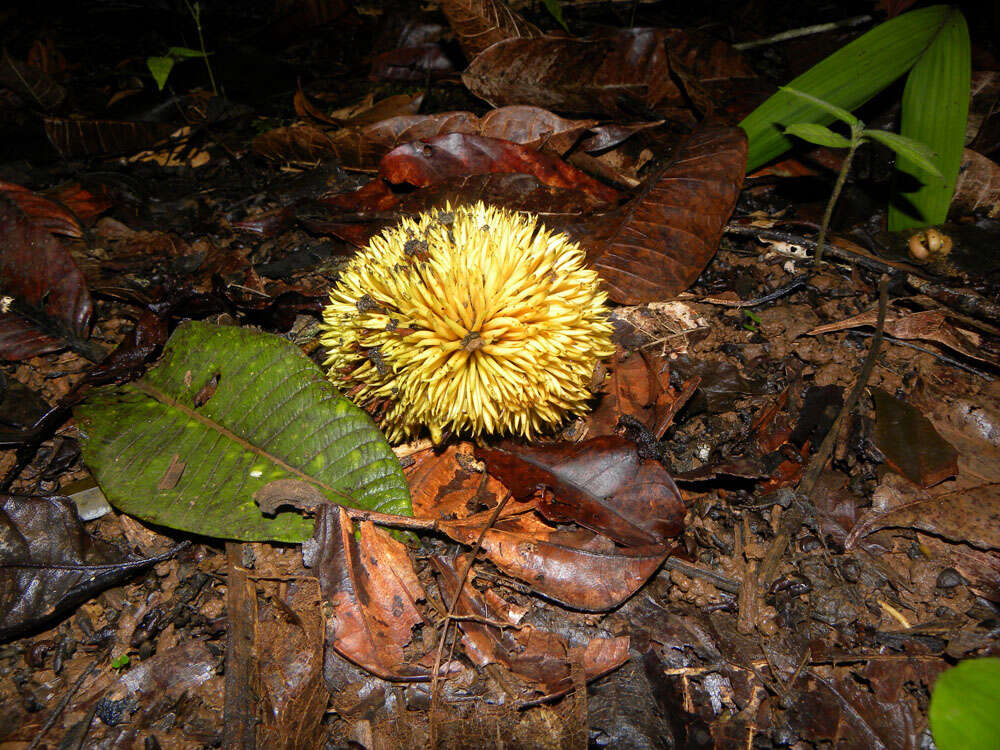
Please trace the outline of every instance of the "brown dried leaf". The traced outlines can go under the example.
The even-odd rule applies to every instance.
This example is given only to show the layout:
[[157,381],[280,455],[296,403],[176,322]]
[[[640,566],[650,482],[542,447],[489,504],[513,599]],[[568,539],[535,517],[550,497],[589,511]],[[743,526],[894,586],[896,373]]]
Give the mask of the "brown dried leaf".
[[1000,549],[1000,484],[988,484],[933,496],[903,479],[889,475],[874,494],[874,507],[878,508],[862,518],[861,522],[853,528],[845,541],[845,549],[852,549],[860,538],[880,529],[892,527],[913,528],[935,534],[956,542],[963,542],[981,549]]
[[875,444],[885,457],[890,466],[912,482],[924,488],[933,486],[958,473],[958,452],[934,428],[930,421],[912,406],[894,397],[880,388],[871,388],[876,407],[877,417],[874,429]]
[[179,128],[176,124],[92,119],[87,120],[47,117],[43,121],[45,132],[53,146],[66,159],[137,152],[164,142]]
[[482,470],[477,471],[470,465],[476,463],[470,443],[449,445],[443,452],[424,451],[416,456],[414,464],[405,471],[409,485],[414,516],[420,518],[446,518],[461,519],[467,517],[476,510],[476,506],[489,507],[496,505],[505,491],[500,482]]
[[[912,313],[889,313],[884,325],[885,333],[895,338],[906,340],[920,340],[933,341],[969,357],[982,361],[996,363],[996,358],[985,354],[979,347],[979,336],[975,332],[961,330],[951,323],[946,312],[941,310],[928,310]],[[820,326],[808,331],[806,335],[816,335],[864,326],[875,327],[877,320],[877,310],[870,310],[844,320]]]
[[406,183],[419,187],[445,182],[457,176],[492,173],[521,173],[534,175],[540,182],[552,187],[580,190],[600,201],[616,204],[620,196],[617,191],[602,184],[558,158],[508,141],[467,134],[450,134],[423,141],[417,141],[399,146],[384,157],[380,165],[379,175],[393,184]]
[[666,31],[661,29],[622,29],[602,38],[581,39],[558,37],[501,40],[476,55],[461,79],[472,93],[497,107],[516,104],[529,104],[573,115],[631,115],[642,108],[686,107],[684,96],[671,77],[665,45]]
[[42,195],[16,184],[0,181],[0,192],[16,205],[34,226],[49,232],[75,238],[83,237],[83,229],[75,216],[63,206]]
[[37,67],[15,60],[5,51],[0,66],[0,87],[8,88],[29,99],[43,110],[50,111],[55,110],[66,99],[66,90],[45,72]]
[[291,126],[273,129],[256,137],[251,145],[251,149],[260,156],[271,160],[291,162],[314,162],[336,153],[332,140],[324,131],[314,126],[305,124],[299,124]]
[[511,9],[501,0],[442,0],[440,6],[451,26],[467,59],[471,60],[477,55],[493,44],[508,39],[542,37],[542,32]]
[[367,522],[360,524],[360,540],[355,538],[352,523],[343,507],[326,505],[319,508],[314,537],[303,546],[308,565],[316,570],[324,598],[333,609],[327,624],[327,644],[347,659],[384,679],[410,681],[428,679],[428,670],[405,662],[403,648],[412,638],[412,628],[423,621],[415,602],[425,597],[404,546]]
[[677,295],[693,283],[715,253],[726,221],[732,212],[742,186],[747,152],[747,137],[741,128],[710,128],[694,133],[678,150],[674,159],[650,178],[643,189],[625,207],[602,218],[603,227],[593,225],[602,239],[591,254],[593,266],[606,282],[610,299],[623,304],[638,304],[660,300]]
[[[14,309],[43,335],[27,336],[25,327],[19,327],[8,318],[3,326],[5,343],[11,346],[0,353],[5,358],[20,358],[30,348],[36,353],[52,350],[53,339],[60,338],[85,348],[92,310],[92,302],[83,276],[70,255],[52,234],[31,222],[29,218],[9,200],[0,197],[0,286],[5,294],[13,296],[20,307]],[[99,358],[95,351],[90,355]]]
[[1000,165],[986,157],[969,149],[965,149],[955,188],[950,211],[957,213],[963,212],[969,214],[981,212],[990,218],[1000,218]]
[[487,470],[503,482],[517,499],[531,498],[541,486],[549,489],[539,501],[539,510],[547,519],[558,522],[573,522],[627,545],[637,546],[661,543],[683,531],[686,508],[678,490],[662,465],[658,461],[641,458],[635,443],[616,436],[602,436],[579,443],[536,447],[507,442],[495,448],[479,448],[476,455],[486,462]]
[[[517,628],[519,618],[511,612],[506,602],[488,589],[484,594],[467,584],[462,589],[454,614],[478,619],[459,620],[458,625],[463,634],[463,645],[469,658],[479,667],[498,662],[511,671],[538,685],[549,695],[564,692],[573,687],[572,668],[577,665],[582,668],[585,681],[591,681],[619,667],[628,660],[629,636],[614,638],[593,638],[583,647],[570,647],[565,638],[554,633],[527,626]],[[439,575],[445,602],[449,605],[454,601],[459,582],[459,575],[452,561],[436,556],[430,559]],[[514,626],[502,629],[481,620]]]
[[[530,512],[498,521],[487,531],[482,541],[482,551],[491,562],[504,572],[529,584],[538,593],[567,606],[585,611],[605,611],[615,608],[637,591],[659,567],[668,554],[666,547],[658,545],[622,549],[614,546],[609,539],[584,532],[560,532],[539,521]],[[460,521],[441,521],[439,529],[453,539],[468,545],[475,545],[492,512],[484,512]]]

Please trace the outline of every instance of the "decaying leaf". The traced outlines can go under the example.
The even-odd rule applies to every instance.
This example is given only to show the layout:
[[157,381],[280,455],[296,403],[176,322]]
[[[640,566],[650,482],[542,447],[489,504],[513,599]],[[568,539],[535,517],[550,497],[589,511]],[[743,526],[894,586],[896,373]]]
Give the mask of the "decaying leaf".
[[872,388],[872,394],[876,404],[875,443],[890,465],[914,483],[925,488],[932,486],[958,473],[958,453],[934,428],[930,421],[915,408],[879,388]]

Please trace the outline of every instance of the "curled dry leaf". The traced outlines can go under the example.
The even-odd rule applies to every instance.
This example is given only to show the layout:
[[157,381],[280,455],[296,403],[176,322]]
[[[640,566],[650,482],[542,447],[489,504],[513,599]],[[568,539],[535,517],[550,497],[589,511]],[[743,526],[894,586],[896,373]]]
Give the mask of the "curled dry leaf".
[[427,679],[430,673],[424,668],[405,662],[403,649],[411,640],[413,627],[424,622],[415,604],[425,596],[403,546],[367,521],[360,524],[360,540],[355,537],[352,523],[345,510],[335,506],[320,506],[313,539],[303,545],[304,560],[318,575],[323,596],[333,610],[327,625],[327,644],[347,659],[386,680],[414,681]]
[[[498,662],[511,671],[538,685],[549,695],[562,693],[573,687],[573,666],[582,668],[584,679],[589,682],[617,668],[628,660],[629,637],[595,638],[582,647],[570,647],[565,638],[554,633],[527,626],[519,628],[501,628],[485,622],[509,624],[516,627],[520,618],[513,614],[505,602],[490,590],[482,593],[468,584],[462,588],[454,613],[458,616],[471,618],[458,621],[467,655],[479,667]],[[459,583],[459,574],[453,562],[436,556],[430,559],[439,575],[446,605],[454,601]]]
[[580,190],[603,202],[616,204],[621,194],[557,158],[508,141],[467,134],[451,134],[422,141],[417,141],[399,146],[384,157],[379,167],[379,175],[393,184],[406,183],[419,187],[424,187],[464,175],[506,172],[531,174],[541,182],[552,187]]
[[970,214],[983,211],[989,218],[1000,218],[1000,165],[986,157],[969,149],[965,149],[957,180],[951,207],[951,212],[964,212]]
[[476,470],[471,464],[477,463],[472,454],[471,446],[466,443],[461,445],[451,444],[440,454],[433,450],[423,451],[415,457],[414,465],[405,470],[415,517],[422,518],[445,518],[460,519],[469,516],[476,506],[489,507],[496,505],[503,496],[504,488],[500,482],[480,469]]
[[[637,591],[659,567],[668,554],[666,547],[659,545],[629,548],[616,547],[609,539],[586,532],[570,532],[558,531],[540,521],[530,511],[495,522],[482,539],[482,551],[493,564],[506,573],[527,583],[539,594],[572,608],[588,611],[605,611],[615,608]],[[453,539],[467,545],[475,544],[489,520],[490,512],[484,512],[460,521],[441,521],[439,529]]]
[[528,499],[541,487],[550,489],[538,500],[538,509],[549,521],[573,522],[627,545],[639,546],[663,544],[665,540],[680,534],[684,526],[685,505],[677,488],[663,466],[658,461],[640,457],[636,444],[616,436],[603,436],[579,443],[539,447],[505,443],[495,448],[479,448],[476,455],[485,461],[488,471],[503,482],[518,499]]
[[732,212],[742,187],[747,151],[747,140],[743,129],[735,128],[707,128],[694,134],[679,148],[673,160],[651,176],[638,195],[623,207],[590,225],[595,244],[590,256],[594,267],[605,281],[611,300],[625,304],[639,304],[674,297],[692,284],[716,252],[726,221]]

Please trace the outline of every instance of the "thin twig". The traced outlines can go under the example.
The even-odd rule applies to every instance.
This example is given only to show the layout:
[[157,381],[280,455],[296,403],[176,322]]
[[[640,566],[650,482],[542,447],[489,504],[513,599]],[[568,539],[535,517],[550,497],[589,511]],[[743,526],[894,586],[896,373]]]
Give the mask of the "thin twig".
[[185,549],[191,546],[191,541],[185,540],[175,546],[168,551],[152,557],[118,563],[100,564],[74,564],[2,562],[0,568],[60,570],[92,572],[114,570],[128,570],[145,567],[166,561]]
[[450,624],[471,570],[476,558],[481,550],[483,540],[512,496],[509,490],[495,508],[488,521],[480,533],[472,552],[467,561],[457,587],[452,601],[448,608],[447,614],[443,629],[439,638],[437,652],[431,680],[431,718],[433,722],[434,708],[439,698],[437,689],[442,658]]
[[28,747],[27,750],[35,750],[49,729],[53,726],[67,706],[72,698],[82,685],[85,680],[97,667],[98,660],[94,659],[88,667],[78,678],[59,702]]

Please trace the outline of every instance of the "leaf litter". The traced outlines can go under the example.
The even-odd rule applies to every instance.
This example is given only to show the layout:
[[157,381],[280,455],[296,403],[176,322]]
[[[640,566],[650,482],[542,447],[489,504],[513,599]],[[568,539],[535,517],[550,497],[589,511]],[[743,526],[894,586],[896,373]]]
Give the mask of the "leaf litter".
[[[743,182],[746,144],[733,124],[771,92],[727,39],[650,14],[645,27],[598,29],[587,9],[567,13],[572,36],[496,2],[441,3],[450,28],[383,9],[380,30],[350,9],[334,19],[346,41],[336,50],[299,35],[332,19],[333,7],[305,6],[276,26],[274,41],[333,77],[303,78],[269,99],[241,95],[236,72],[226,73],[233,98],[252,110],[195,91],[175,102],[190,127],[175,143],[154,145],[185,123],[157,123],[133,107],[148,94],[122,89],[113,95],[117,121],[73,95],[94,83],[5,54],[2,90],[15,114],[52,115],[37,126],[63,157],[101,160],[100,166],[65,184],[62,173],[4,163],[2,293],[13,301],[2,322],[5,546],[0,594],[10,605],[0,648],[1,742],[93,745],[313,747],[328,741],[366,746],[922,746],[927,743],[927,695],[950,662],[996,652],[1000,542],[996,539],[999,394],[990,261],[979,245],[989,224],[959,231],[950,261],[916,269],[909,259],[858,248],[869,227],[846,215],[830,240],[835,264],[803,276],[800,257],[823,205],[775,176]],[[236,355],[239,346],[201,341],[166,401],[143,387],[173,355],[168,336],[193,325],[185,319],[253,341],[277,332],[307,381],[318,373],[315,318],[344,258],[402,216],[466,200],[539,213],[546,224],[582,242],[613,298],[618,351],[594,374],[595,410],[546,442],[410,447],[403,473],[385,447],[385,474],[412,498],[412,518],[396,504],[346,509],[329,503],[309,468],[318,453],[273,450],[314,408],[284,412],[295,381],[275,362],[268,380]],[[228,419],[273,414],[271,434],[245,434],[250,456],[277,456],[288,476],[265,476],[214,517],[199,505],[213,477],[238,465],[213,442],[236,433]],[[164,404],[189,399],[182,424],[215,425],[180,450],[168,433],[131,416],[87,426],[88,404],[134,392]],[[147,469],[119,468],[120,486],[100,476],[123,452],[94,461],[94,428],[136,438]],[[975,140],[977,169],[965,210],[993,216],[988,111]],[[117,510],[83,524],[63,497],[94,472]],[[298,545],[232,541],[242,519],[271,530],[278,513],[294,524]],[[861,373],[873,327],[885,334],[857,407],[837,420]],[[890,315],[879,329],[874,291],[880,272],[898,272]],[[729,18],[731,38],[783,30],[757,18],[745,29]],[[754,223],[786,220],[784,244],[769,244]],[[179,522],[150,501],[182,489]],[[63,51],[86,61],[98,48],[62,36]],[[111,71],[135,50],[98,63]],[[848,188],[863,203],[865,177]]]

